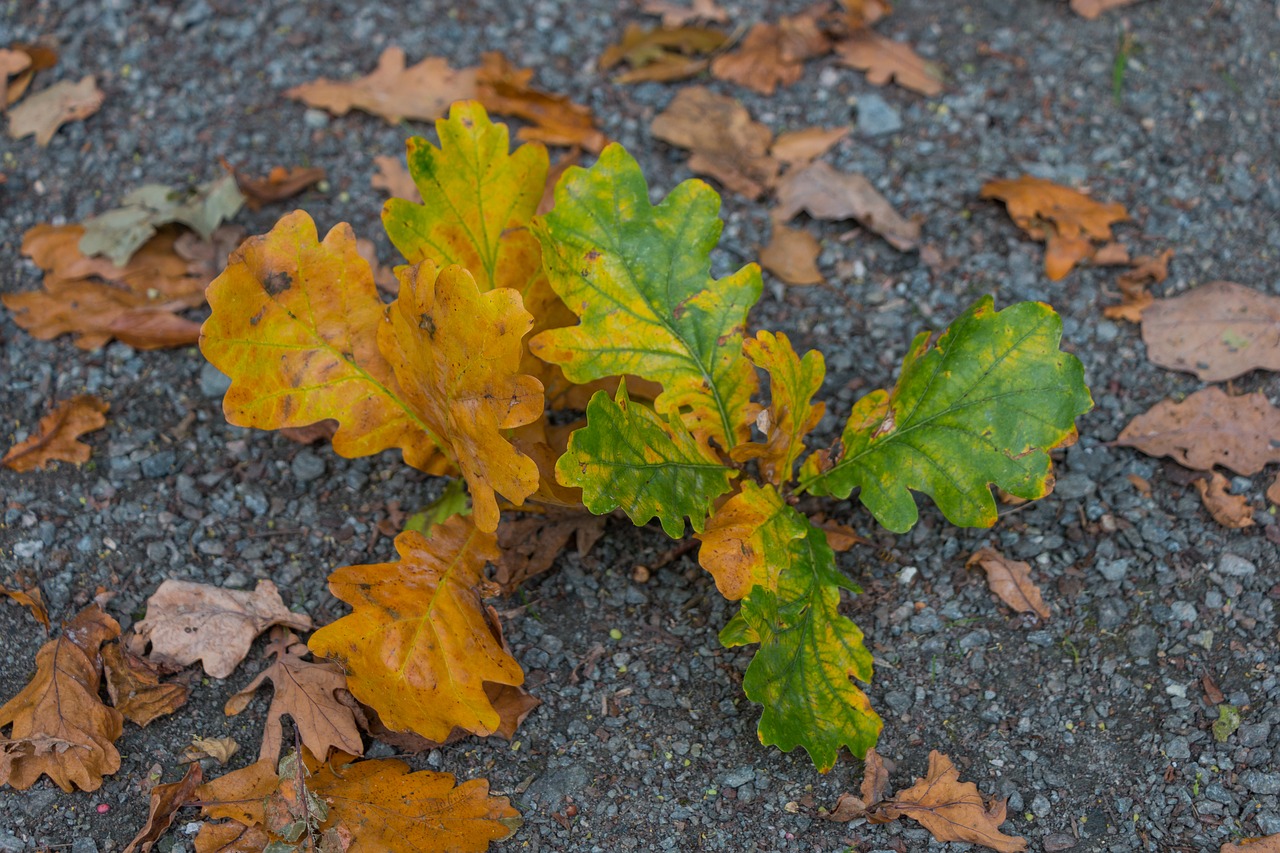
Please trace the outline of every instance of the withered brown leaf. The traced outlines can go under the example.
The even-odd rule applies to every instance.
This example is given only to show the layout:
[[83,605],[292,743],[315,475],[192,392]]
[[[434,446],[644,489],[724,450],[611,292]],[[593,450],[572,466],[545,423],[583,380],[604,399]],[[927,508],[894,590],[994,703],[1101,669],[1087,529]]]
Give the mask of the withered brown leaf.
[[1255,369],[1280,371],[1280,297],[1268,295],[1232,282],[1220,281],[1200,286],[1173,298],[1158,300],[1142,313],[1142,334],[1150,361],[1166,368],[1194,373],[1203,381],[1215,382],[1231,379]]
[[107,643],[101,649],[106,684],[112,705],[130,721],[144,727],[157,718],[172,713],[185,704],[189,694],[189,688],[181,684],[160,682],[158,669],[115,643]]
[[1040,590],[1030,579],[1030,565],[1025,562],[1012,560],[990,548],[983,548],[971,555],[966,562],[966,569],[977,563],[985,570],[989,587],[1007,604],[1017,612],[1034,612],[1046,621],[1052,613],[1043,600]]
[[1215,471],[1210,473],[1210,479],[1200,478],[1193,481],[1204,505],[1216,522],[1227,528],[1238,529],[1254,525],[1253,510],[1244,496],[1229,493],[1230,481],[1220,473]]
[[658,139],[691,151],[688,167],[695,172],[713,177],[728,189],[751,199],[758,198],[773,186],[780,167],[780,163],[768,154],[773,133],[764,125],[753,121],[748,111],[736,99],[714,93],[705,87],[693,86],[681,89],[665,110],[652,120],[651,131]]
[[815,218],[827,220],[854,219],[868,229],[878,234],[900,251],[910,251],[918,245],[921,229],[919,223],[903,218],[863,175],[839,172],[825,162],[818,161],[786,173],[778,184],[776,205],[773,215],[776,220],[786,221],[802,210]]
[[1115,441],[1117,445],[1134,447],[1151,456],[1168,456],[1188,468],[1207,471],[1218,464],[1246,477],[1258,473],[1270,462],[1280,461],[1280,448],[1273,439],[1280,434],[1280,408],[1273,407],[1263,392],[1232,396],[1215,386],[1199,390],[1180,402],[1164,400],[1130,422]]
[[59,128],[65,123],[86,118],[97,112],[106,96],[96,85],[95,78],[88,74],[78,82],[60,81],[29,97],[9,110],[9,135],[16,140],[28,135],[34,135],[38,146],[47,146]]

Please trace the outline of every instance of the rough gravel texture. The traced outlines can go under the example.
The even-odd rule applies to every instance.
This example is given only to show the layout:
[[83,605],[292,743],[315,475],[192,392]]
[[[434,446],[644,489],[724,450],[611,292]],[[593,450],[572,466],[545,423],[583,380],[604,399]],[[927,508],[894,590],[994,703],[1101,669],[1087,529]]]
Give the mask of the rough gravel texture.
[[[1207,851],[1234,837],[1280,832],[1280,716],[1275,608],[1280,572],[1264,490],[1276,472],[1232,481],[1257,509],[1255,527],[1236,532],[1216,526],[1177,467],[1108,445],[1128,420],[1165,396],[1190,394],[1201,382],[1148,365],[1135,327],[1101,319],[1100,305],[1115,301],[1114,270],[1080,269],[1058,284],[1042,275],[1043,247],[1021,235],[1000,206],[977,198],[983,181],[1027,172],[1083,186],[1133,212],[1117,232],[1136,254],[1178,250],[1162,295],[1225,278],[1277,295],[1280,246],[1280,20],[1272,0],[1147,1],[1086,23],[1059,0],[953,3],[901,0],[880,29],[941,63],[950,75],[946,94],[928,100],[821,60],[799,82],[767,99],[718,83],[776,131],[820,124],[856,127],[827,159],[841,169],[864,172],[906,215],[918,217],[943,264],[935,269],[846,224],[807,224],[821,239],[829,288],[788,289],[771,281],[752,321],[827,352],[828,438],[856,395],[890,381],[913,333],[942,325],[978,295],[1051,301],[1065,317],[1067,347],[1084,359],[1097,407],[1080,421],[1080,442],[1060,456],[1056,494],[1032,506],[1009,509],[992,531],[955,531],[928,507],[915,531],[842,554],[841,566],[866,589],[844,608],[865,630],[878,666],[869,694],[887,722],[880,747],[899,786],[923,773],[930,748],[946,752],[985,793],[1009,798],[1008,831],[1029,838],[1032,850]],[[538,83],[593,107],[604,130],[637,155],[659,196],[689,176],[682,153],[652,139],[646,127],[677,90],[666,85],[613,86],[593,62],[635,14],[611,0],[374,4],[19,0],[0,7],[0,42],[55,39],[63,58],[36,86],[95,73],[107,99],[97,116],[64,127],[46,150],[29,140],[0,142],[0,291],[36,288],[39,274],[17,251],[22,233],[36,223],[77,221],[111,206],[137,183],[203,181],[220,174],[219,154],[260,174],[275,165],[316,164],[329,170],[330,186],[298,200],[324,228],[345,219],[392,257],[379,226],[372,160],[431,128],[389,125],[366,115],[329,118],[281,97],[285,88],[318,77],[367,73],[387,44],[469,65],[491,48],[538,70]],[[586,560],[571,555],[508,602],[507,634],[542,704],[510,743],[465,741],[412,761],[490,783],[518,804],[527,824],[503,850],[916,851],[945,849],[914,824],[832,825],[818,811],[860,782],[860,763],[848,757],[821,777],[803,754],[761,748],[740,682],[751,651],[721,649],[716,634],[732,612],[687,553],[636,583],[633,566],[654,563],[670,544],[657,529],[616,524]],[[393,454],[353,461],[223,422],[220,378],[193,349],[141,353],[116,343],[93,353],[31,339],[0,312],[0,448],[25,436],[51,402],[87,390],[113,406],[89,464],[24,475],[0,470],[0,583],[21,569],[38,577],[56,619],[66,619],[102,585],[115,593],[108,609],[128,627],[164,577],[243,587],[268,577],[322,624],[345,612],[323,583],[331,567],[391,558],[391,540],[375,531],[391,500],[412,508],[437,494],[441,483],[407,469]],[[155,767],[176,778],[175,754],[195,735],[236,737],[243,762],[255,755],[266,702],[226,719],[221,705],[261,667],[261,644],[230,680],[199,682],[186,709],[119,739],[124,767],[97,792],[66,795],[44,781],[27,792],[0,791],[0,851],[120,851],[146,818],[142,785]],[[984,544],[1031,563],[1054,613],[1043,625],[1014,616],[963,561]],[[43,637],[22,608],[0,605],[0,700],[22,688]],[[765,206],[727,196],[719,272],[753,259],[769,230]],[[1205,677],[1242,711],[1243,725],[1222,744],[1214,740]],[[725,3],[738,22],[801,7],[802,3]],[[1231,385],[1280,398],[1276,377],[1253,372]],[[831,507],[833,516],[871,532],[870,516],[848,501]],[[1123,31],[1133,38],[1132,58],[1117,85],[1113,61]],[[287,208],[276,206],[237,219],[258,234]],[[187,815],[157,850],[190,851]],[[572,799],[577,817],[555,820]],[[1144,497],[1128,475],[1151,482]]]

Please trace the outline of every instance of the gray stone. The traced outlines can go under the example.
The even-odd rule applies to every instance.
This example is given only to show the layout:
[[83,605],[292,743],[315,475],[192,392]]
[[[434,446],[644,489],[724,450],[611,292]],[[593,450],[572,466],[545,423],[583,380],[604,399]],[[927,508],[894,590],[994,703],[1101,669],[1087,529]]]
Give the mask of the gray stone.
[[1258,722],[1254,723],[1245,723],[1240,726],[1236,734],[1238,741],[1241,746],[1252,748],[1262,746],[1266,744],[1272,729],[1271,724],[1266,722]]
[[157,479],[169,476],[177,466],[177,455],[175,451],[169,450],[161,450],[141,461],[141,471],[145,477]]
[[895,713],[900,715],[910,709],[913,703],[913,700],[910,694],[900,691],[892,691],[884,695],[884,701]]
[[98,848],[95,842],[89,837],[81,836],[74,840],[71,846],[71,853],[98,853]]
[[[1269,835],[1280,833],[1280,816],[1273,812],[1258,812],[1255,817],[1259,828],[1264,834]],[[0,851],[4,848],[0,847]]]
[[1137,626],[1128,633],[1128,650],[1135,657],[1146,658],[1153,654],[1158,644],[1158,635],[1152,626],[1144,624]]
[[306,483],[317,479],[324,475],[326,468],[325,460],[308,450],[302,450],[294,458],[291,464],[291,470],[295,478],[301,483]]
[[1105,630],[1112,630],[1123,624],[1127,618],[1129,610],[1128,605],[1121,599],[1114,597],[1109,597],[1103,599],[1098,605],[1098,626]]
[[1099,560],[1096,567],[1106,580],[1113,582],[1118,582],[1122,580],[1128,571],[1132,561],[1126,558],[1112,560]]
[[1221,573],[1237,577],[1247,577],[1256,574],[1256,566],[1251,562],[1235,554],[1229,552],[1222,554],[1217,568]]
[[1185,760],[1191,757],[1190,749],[1188,741],[1186,737],[1178,736],[1170,740],[1165,749],[1165,753],[1168,758],[1175,760]]
[[1069,474],[1055,480],[1053,493],[1056,497],[1069,500],[1083,498],[1093,493],[1097,487],[1095,481],[1088,477],[1081,474]]
[[538,801],[541,805],[558,807],[564,800],[565,796],[577,793],[591,782],[587,769],[577,763],[567,767],[557,768],[547,773],[533,783],[528,790],[529,797]]
[[1250,769],[1240,773],[1239,782],[1251,793],[1262,795],[1271,795],[1280,794],[1280,771],[1271,773]]
[[1049,800],[1042,794],[1037,794],[1033,799],[1030,807],[1033,814],[1042,819],[1047,817],[1051,811],[1051,806]]
[[750,783],[754,781],[756,776],[755,769],[749,766],[742,766],[726,773],[721,778],[721,783],[722,787],[733,788],[737,788]]
[[0,853],[22,853],[26,848],[25,843],[15,836],[0,829]]
[[1197,617],[1197,613],[1195,605],[1189,602],[1183,601],[1176,601],[1171,605],[1172,617],[1172,621],[1186,621],[1190,622],[1195,621]]
[[866,136],[878,136],[893,133],[902,129],[903,123],[897,111],[887,103],[885,99],[875,92],[859,96],[857,104],[857,119],[859,132]]
[[911,630],[918,633],[929,633],[938,631],[942,629],[943,624],[938,614],[930,608],[926,608],[911,618],[910,623]]
[[205,397],[211,399],[220,399],[231,386],[231,379],[224,374],[211,363],[206,362],[201,369],[199,380],[200,390]]
[[328,126],[329,122],[329,115],[322,110],[316,109],[307,109],[304,114],[304,125],[311,129],[322,129]]

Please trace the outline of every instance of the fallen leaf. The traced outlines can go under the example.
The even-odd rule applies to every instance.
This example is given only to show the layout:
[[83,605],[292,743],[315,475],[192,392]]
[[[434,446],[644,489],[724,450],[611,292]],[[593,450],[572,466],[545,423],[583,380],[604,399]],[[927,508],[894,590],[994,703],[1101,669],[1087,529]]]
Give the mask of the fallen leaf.
[[802,210],[817,219],[830,220],[854,219],[868,229],[878,234],[900,251],[909,251],[919,245],[920,224],[903,218],[864,176],[858,174],[840,173],[824,162],[816,162],[786,173],[778,184],[776,205],[773,213],[774,221],[787,221]]
[[802,229],[792,229],[776,220],[772,226],[770,243],[761,249],[758,260],[761,266],[775,275],[785,283],[798,286],[818,284],[826,281],[816,264],[821,248],[819,241],[810,233]]
[[1273,407],[1262,392],[1230,397],[1219,387],[1208,387],[1195,392],[1180,403],[1170,400],[1161,401],[1145,413],[1134,418],[1124,429],[1113,444],[1134,447],[1151,456],[1168,456],[1189,469],[1208,471],[1218,464],[1246,477],[1261,472],[1267,463],[1280,461],[1280,446],[1275,439],[1280,433],[1280,408]]
[[325,178],[325,170],[317,167],[290,167],[276,166],[271,169],[266,177],[259,179],[252,178],[232,166],[224,160],[223,165],[232,175],[249,208],[256,211],[266,204],[292,198]]
[[609,141],[594,125],[594,118],[589,108],[572,102],[568,97],[544,92],[529,85],[535,71],[515,67],[498,51],[484,53],[476,78],[476,98],[490,112],[520,117],[531,124],[517,131],[517,138],[528,141],[539,141],[545,144],[582,148],[598,154]]
[[26,70],[31,66],[32,62],[31,56],[24,52],[10,49],[0,49],[0,110],[15,102],[20,93],[11,100],[8,85],[8,78]]
[[883,86],[892,80],[903,87],[927,96],[937,95],[943,91],[943,75],[938,65],[923,59],[909,46],[878,34],[868,29],[860,29],[834,45],[834,52],[841,63],[865,72],[867,81],[874,85]]
[[1071,0],[1070,8],[1078,15],[1088,20],[1093,20],[1099,17],[1105,11],[1130,5],[1139,1],[1137,0]]
[[831,48],[830,42],[819,27],[818,20],[826,5],[820,4],[793,16],[784,16],[775,24],[760,22],[753,26],[737,49],[716,59],[711,65],[712,74],[719,79],[737,83],[765,95],[772,95],[779,85],[789,86],[801,79],[805,60],[826,54]]
[[421,195],[406,166],[403,158],[384,155],[378,155],[373,159],[377,170],[371,180],[371,185],[376,189],[383,189],[389,196],[404,199],[416,204],[422,204]]
[[811,519],[815,526],[822,530],[826,536],[828,545],[836,552],[845,552],[860,544],[866,545],[871,544],[870,540],[858,534],[853,528],[830,519],[820,521],[820,516]]
[[1045,268],[1049,279],[1056,281],[1065,277],[1078,262],[1092,257],[1095,250],[1091,241],[1112,241],[1111,224],[1130,219],[1123,206],[1118,204],[1102,204],[1077,191],[1034,176],[1025,175],[1016,179],[987,182],[981,189],[981,197],[998,199],[1005,202],[1010,215],[1018,226],[1035,239],[1047,241]]
[[42,418],[35,434],[11,448],[0,461],[8,468],[20,472],[45,469],[54,459],[80,465],[90,460],[91,446],[78,440],[81,435],[104,428],[109,404],[91,395],[80,395],[60,403],[52,412]]
[[1142,314],[1142,334],[1150,361],[1160,366],[1196,374],[1203,381],[1215,382],[1231,379],[1255,369],[1280,371],[1280,297],[1268,295],[1232,282],[1218,281],[1198,287],[1182,295],[1157,301]]
[[847,792],[842,792],[831,810],[824,815],[825,819],[835,822],[847,822],[864,817],[867,813],[868,809],[867,803],[861,798]]
[[172,243],[173,253],[188,262],[187,272],[201,283],[201,288],[218,275],[226,268],[230,254],[245,240],[246,230],[239,225],[225,224],[216,228],[210,238],[206,239],[193,232],[182,232]]
[[332,81],[324,78],[291,88],[285,92],[286,97],[302,101],[309,106],[323,109],[341,117],[353,108],[384,118],[389,124],[398,124],[405,119],[427,121],[443,116],[452,102],[475,97],[477,69],[453,70],[445,59],[430,57],[406,69],[404,49],[392,46],[385,49],[380,56],[376,70],[367,76],[348,82]]
[[[1131,262],[1131,269],[1121,274],[1116,280],[1124,300],[1120,305],[1104,307],[1104,316],[1113,319],[1122,319],[1135,323],[1140,322],[1144,311],[1155,301],[1147,289],[1149,285],[1163,282],[1168,277],[1168,265],[1174,253],[1171,248],[1157,256],[1140,256]],[[1094,263],[1100,263],[1099,256],[1102,250],[1094,256]]]
[[667,0],[644,0],[641,10],[645,14],[662,16],[662,26],[670,28],[680,27],[694,21],[701,21],[719,23],[726,23],[729,19],[728,13],[716,4],[715,0],[692,0],[691,6],[678,5]]
[[1225,527],[1235,529],[1253,526],[1253,510],[1244,496],[1230,494],[1229,489],[1230,483],[1226,477],[1215,471],[1211,473],[1211,480],[1207,481],[1203,478],[1196,479],[1194,483],[1203,503],[1215,521]]
[[29,788],[43,775],[47,775],[65,792],[98,790],[106,776],[120,769],[120,756],[113,743],[122,734],[123,716],[100,700],[100,647],[119,635],[119,624],[92,604],[64,625],[62,635],[44,644],[36,654],[36,672],[25,688],[0,708],[0,729],[12,725],[8,738],[0,735],[0,785],[7,784],[20,791]]
[[509,595],[529,579],[549,570],[572,539],[580,556],[585,556],[604,533],[606,517],[594,515],[580,508],[576,509],[556,506],[539,507],[536,511],[523,512],[520,516],[504,518],[500,523],[497,532],[500,554],[493,580]]
[[225,766],[233,756],[239,752],[239,743],[231,737],[213,738],[207,738],[196,735],[179,756],[178,761],[182,763],[198,762],[206,758],[211,758],[217,761],[221,766]]
[[97,88],[94,77],[88,74],[77,83],[60,81],[29,97],[9,110],[9,136],[15,140],[30,135],[35,135],[37,144],[42,147],[47,146],[59,128],[65,123],[86,118],[97,112],[104,100],[104,93]]
[[189,687],[174,683],[162,684],[159,680],[159,671],[144,660],[122,648],[118,643],[109,643],[102,646],[101,653],[107,690],[113,706],[131,722],[144,727],[157,718],[173,713],[188,701]]
[[202,661],[205,672],[213,678],[227,678],[247,655],[255,638],[270,626],[280,624],[299,630],[310,630],[312,620],[306,615],[289,611],[285,606],[274,583],[269,580],[260,580],[254,591],[227,589],[188,581],[166,580],[148,600],[146,617],[135,625],[134,630],[141,641],[151,645],[150,661],[183,666]]
[[655,117],[651,125],[652,135],[669,143],[692,151],[688,167],[696,173],[712,176],[728,189],[751,199],[758,198],[773,186],[781,164],[768,154],[772,133],[767,127],[752,120],[746,108],[733,98],[717,94],[704,87],[693,86],[681,89],[662,113]]
[[888,770],[873,746],[867,752],[864,762],[864,775],[859,797],[846,792],[839,796],[836,803],[826,818],[834,822],[846,822],[867,816],[868,810],[873,808],[883,800],[888,783]]
[[1002,853],[1019,853],[1028,847],[1025,839],[1004,835],[998,829],[1006,821],[1006,806],[1003,800],[988,806],[973,782],[959,782],[959,772],[949,758],[934,750],[930,752],[928,774],[880,806],[880,810],[890,819],[906,816],[920,823],[939,841],[960,841],[977,844]]
[[1144,497],[1150,499],[1153,494],[1152,487],[1149,481],[1136,474],[1131,473],[1126,476],[1129,481],[1139,492]]
[[624,84],[646,81],[670,82],[691,77],[706,69],[709,62],[705,57],[720,48],[728,37],[721,31],[702,27],[648,28],[633,23],[627,25],[620,42],[605,49],[598,63],[600,70],[609,70],[624,62],[632,69],[613,78],[615,83]]
[[118,266],[124,266],[134,254],[156,234],[159,228],[170,223],[179,223],[190,228],[206,240],[211,240],[219,225],[232,217],[239,211],[245,200],[233,175],[227,175],[192,188],[173,188],[160,184],[147,184],[138,187],[123,196],[121,206],[90,218],[82,223],[83,232],[77,248],[87,256],[102,255]]
[[990,548],[983,548],[971,555],[966,562],[966,569],[978,564],[985,570],[989,587],[1007,604],[1019,613],[1034,612],[1047,622],[1052,613],[1043,600],[1040,590],[1030,579],[1030,565],[1025,562],[1011,560]]
[[849,134],[849,127],[822,128],[818,126],[782,133],[774,141],[769,152],[772,157],[780,162],[794,166],[804,165],[825,153]]
[[840,4],[843,8],[843,24],[847,31],[854,31],[871,25],[892,12],[892,6],[885,0],[840,0]]
[[283,740],[283,715],[289,715],[303,746],[322,759],[326,759],[332,750],[355,755],[364,754],[363,744],[352,710],[336,697],[337,691],[346,689],[347,679],[342,669],[332,662],[313,662],[302,659],[310,652],[288,628],[273,628],[265,653],[276,660],[226,702],[224,710],[229,717],[245,710],[264,681],[271,680],[274,691],[264,727],[259,759],[279,760]]
[[1112,242],[1102,246],[1096,250],[1091,260],[1092,264],[1096,266],[1129,266],[1131,262],[1129,251],[1122,243]]
[[198,802],[195,791],[203,783],[203,771],[199,764],[191,764],[179,782],[156,785],[150,791],[150,810],[146,824],[126,847],[123,853],[149,853],[160,838],[169,830],[179,810],[190,803]]
[[26,590],[10,589],[0,586],[0,596],[8,597],[18,604],[29,608],[34,618],[48,631],[51,626],[49,615],[40,590],[38,586],[33,586]]
[[1271,503],[1276,505],[1280,505],[1280,474],[1277,474],[1277,478],[1271,485],[1266,492],[1266,496]]

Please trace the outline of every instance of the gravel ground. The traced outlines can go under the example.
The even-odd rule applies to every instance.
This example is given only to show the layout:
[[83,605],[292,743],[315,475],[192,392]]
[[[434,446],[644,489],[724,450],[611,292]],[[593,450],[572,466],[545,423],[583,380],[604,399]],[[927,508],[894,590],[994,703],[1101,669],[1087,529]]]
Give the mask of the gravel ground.
[[[1271,0],[1149,1],[1086,23],[1058,0],[948,4],[901,0],[880,29],[946,66],[950,87],[937,99],[869,86],[859,74],[819,60],[798,84],[767,99],[722,84],[774,130],[847,123],[864,125],[828,157],[838,168],[864,172],[905,214],[923,218],[925,238],[950,265],[945,273],[845,225],[813,223],[832,288],[787,289],[772,281],[752,321],[827,352],[828,436],[857,394],[891,380],[913,332],[943,324],[979,294],[1051,301],[1065,317],[1067,346],[1084,360],[1097,405],[1062,458],[1054,496],[1008,513],[992,531],[954,531],[930,508],[914,532],[841,555],[842,567],[867,590],[847,605],[878,659],[870,696],[887,721],[880,747],[901,786],[923,773],[930,748],[948,753],[983,792],[1009,798],[1009,831],[1030,838],[1032,850],[1204,851],[1236,836],[1280,832],[1280,714],[1274,602],[1280,595],[1277,549],[1264,535],[1276,518],[1260,509],[1256,528],[1230,532],[1212,522],[1177,467],[1108,445],[1125,423],[1163,397],[1193,392],[1201,383],[1148,365],[1136,328],[1101,319],[1100,305],[1115,301],[1113,270],[1081,269],[1056,285],[1042,275],[1042,246],[1025,239],[998,205],[977,198],[983,181],[1031,171],[1126,205],[1136,221],[1117,230],[1135,254],[1178,250],[1163,295],[1222,278],[1279,294],[1280,12]],[[95,73],[107,99],[97,116],[65,127],[48,147],[3,141],[0,291],[36,288],[38,272],[17,253],[21,234],[34,223],[77,221],[111,206],[137,183],[201,181],[219,175],[219,154],[260,174],[277,164],[311,163],[328,169],[332,188],[300,199],[324,229],[346,219],[364,236],[380,235],[372,160],[426,126],[391,127],[363,114],[332,120],[281,97],[284,88],[317,77],[366,73],[387,44],[469,65],[491,48],[538,70],[538,83],[593,107],[605,132],[635,152],[658,193],[689,177],[682,154],[652,139],[646,127],[677,89],[653,84],[617,88],[594,71],[594,60],[630,17],[606,0],[389,4],[10,0],[0,11],[0,43],[49,37],[61,44],[62,63],[36,85]],[[631,571],[670,547],[659,531],[616,524],[586,560],[572,555],[509,602],[508,635],[542,704],[511,743],[466,741],[412,760],[468,778],[484,775],[521,808],[527,824],[507,848],[534,850],[918,851],[946,849],[913,824],[833,825],[817,814],[860,780],[860,763],[846,756],[824,777],[804,757],[759,747],[740,682],[751,652],[720,649],[715,635],[731,612],[689,555],[673,560],[641,585]],[[0,470],[0,580],[23,568],[38,576],[55,618],[68,618],[101,584],[117,593],[109,608],[127,627],[164,577],[243,587],[267,577],[322,624],[345,612],[323,586],[331,567],[390,559],[392,542],[375,531],[391,500],[415,507],[441,487],[387,455],[355,461],[226,425],[218,405],[223,386],[194,350],[139,353],[117,343],[94,353],[32,339],[0,315],[0,447],[24,437],[49,402],[88,390],[113,405],[89,465],[24,476]],[[230,680],[201,682],[183,711],[120,738],[123,766],[97,793],[66,795],[45,782],[26,792],[0,791],[0,850],[119,851],[144,821],[147,801],[138,788],[155,764],[176,777],[174,756],[194,735],[235,737],[253,756],[266,702],[228,719],[220,707],[261,665],[261,647]],[[984,544],[1031,563],[1054,613],[1045,625],[1014,618],[963,560]],[[29,678],[42,637],[22,608],[0,606],[0,698],[14,695]],[[765,207],[727,197],[719,271],[752,259],[768,234]],[[1242,711],[1243,725],[1223,744],[1213,739],[1205,675]],[[1113,97],[1113,59],[1122,31],[1134,38],[1134,57]],[[740,21],[802,5],[727,3]],[[1263,475],[1233,479],[1233,489],[1265,508]],[[1233,387],[1280,394],[1275,377],[1250,373]],[[258,234],[284,211],[279,206],[237,219]],[[832,514],[866,530],[871,518],[846,501]],[[160,843],[161,852],[192,849],[181,830]],[[1153,495],[1144,498],[1126,475],[1146,477]],[[570,796],[578,816],[556,821]]]

